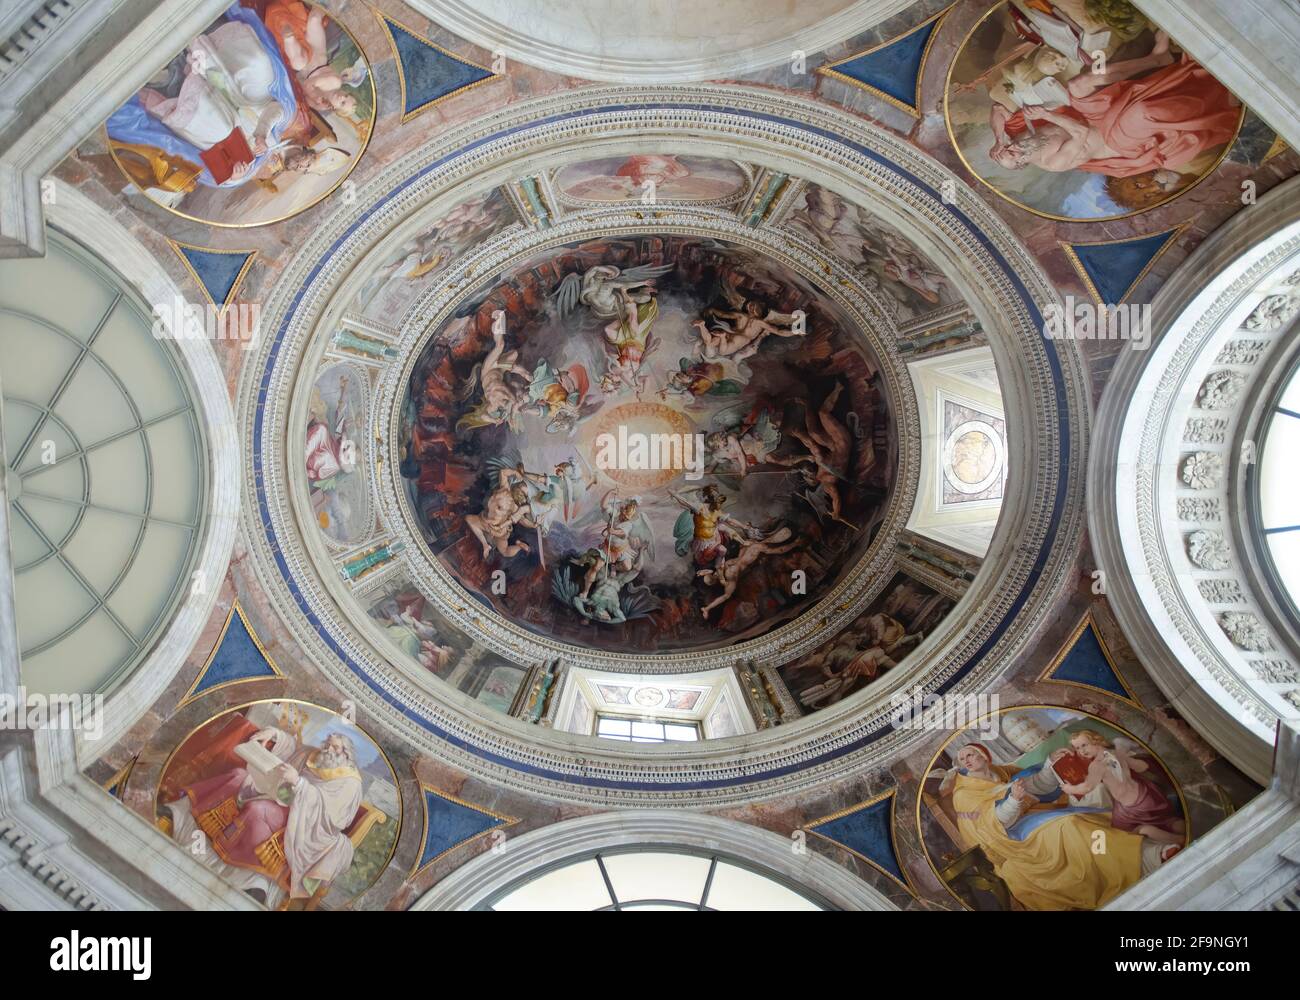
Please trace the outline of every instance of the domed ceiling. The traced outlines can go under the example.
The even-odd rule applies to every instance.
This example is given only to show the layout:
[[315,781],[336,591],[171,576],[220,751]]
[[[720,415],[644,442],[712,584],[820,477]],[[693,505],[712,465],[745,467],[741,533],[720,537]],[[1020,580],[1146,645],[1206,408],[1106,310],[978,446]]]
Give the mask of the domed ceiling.
[[[1296,154],[1157,25],[1127,3],[785,4],[677,12],[673,30],[629,53],[648,27],[608,6],[463,2],[315,5],[246,0],[135,74],[118,108],[59,168],[45,212],[61,251],[92,256],[152,307],[208,459],[205,502],[190,504],[174,616],[144,628],[109,696],[105,740],[77,745],[83,771],[179,844],[207,836],[213,857],[176,863],[218,874],[233,906],[407,907],[501,831],[632,807],[708,809],[711,819],[822,839],[808,847],[901,907],[1094,908],[1110,896],[1014,884],[1002,895],[957,793],[1006,769],[1043,771],[1050,755],[1121,752],[1143,761],[1159,836],[1110,827],[1125,849],[1097,884],[1130,887],[1250,796],[1254,787],[1185,722],[1124,640],[1086,541],[1084,499],[1092,414],[1132,340],[1077,333],[1075,318],[1139,309],[1208,233],[1300,167]],[[360,783],[344,829],[354,859],[309,894],[291,870],[258,871],[191,793],[224,788],[251,741],[305,775],[320,760]],[[1083,68],[1084,40],[1110,60],[1105,74]],[[188,900],[216,890],[198,876],[173,890]],[[1123,110],[1124,129],[1092,135]]]
[[421,348],[404,401],[408,445],[403,470],[425,543],[465,590],[513,622],[566,643],[619,652],[664,652],[712,648],[763,635],[799,614],[851,570],[875,534],[894,479],[897,447],[879,366],[866,336],[834,301],[778,262],[728,240],[651,231],[637,236],[571,242],[537,255],[472,294]]

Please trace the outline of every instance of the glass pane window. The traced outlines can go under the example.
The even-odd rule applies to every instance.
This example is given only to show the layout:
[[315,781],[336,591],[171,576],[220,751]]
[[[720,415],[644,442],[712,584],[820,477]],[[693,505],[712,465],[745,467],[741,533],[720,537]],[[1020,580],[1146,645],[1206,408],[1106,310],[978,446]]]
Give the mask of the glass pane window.
[[595,734],[600,738],[637,743],[694,742],[700,740],[699,723],[628,718],[598,715]]
[[[812,911],[823,907],[794,887],[757,870],[717,856],[661,848],[604,853],[578,859],[522,881],[496,899],[488,908],[500,911],[543,911],[588,910],[613,911],[651,910],[670,911]],[[624,719],[613,719],[609,722],[630,722]]]
[[1300,368],[1290,375],[1268,419],[1263,446],[1256,471],[1258,494],[1259,523],[1277,584],[1286,596],[1293,612],[1300,605],[1300,504],[1297,500],[1295,466],[1295,457],[1300,447],[1300,380]]

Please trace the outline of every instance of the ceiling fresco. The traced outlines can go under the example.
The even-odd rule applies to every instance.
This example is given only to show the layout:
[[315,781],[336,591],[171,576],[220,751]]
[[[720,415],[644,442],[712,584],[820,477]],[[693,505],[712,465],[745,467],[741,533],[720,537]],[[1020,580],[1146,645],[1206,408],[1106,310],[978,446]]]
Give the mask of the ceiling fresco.
[[705,648],[759,635],[783,623],[836,582],[871,541],[892,487],[895,441],[878,363],[844,312],[804,280],[746,248],[698,237],[649,235],[572,243],[531,259],[474,296],[431,340],[415,366],[406,403],[410,434],[404,474],[427,544],[467,590],[509,618],[562,641],[612,650],[665,651]]
[[[96,253],[143,302],[175,298],[241,330],[176,349],[212,468],[194,474],[196,568],[173,623],[160,625],[149,668],[115,680],[107,739],[62,753],[115,813],[148,822],[188,876],[169,889],[184,903],[286,910],[408,909],[502,838],[620,809],[676,809],[791,838],[901,909],[1097,909],[1149,876],[1259,793],[1261,779],[1185,720],[1121,630],[1086,538],[1091,423],[1128,342],[1052,337],[1044,317],[1061,303],[1144,307],[1215,230],[1300,171],[1300,156],[1172,36],[1125,0],[919,0],[799,55],[655,85],[620,78],[618,53],[601,49],[590,74],[486,47],[424,16],[430,4],[242,0],[165,44],[107,120],[100,111],[56,170],[46,219],[62,243]],[[668,748],[597,739],[598,715],[659,717],[699,721],[701,739]],[[1032,822],[1006,819],[1013,782],[1033,785]],[[18,309],[24,280],[0,260],[0,307]],[[921,716],[950,697],[968,714]],[[1103,858],[1089,848],[1099,830],[1115,847]],[[697,63],[709,38],[679,47]],[[773,32],[793,16],[764,9]]]
[[737,201],[750,188],[753,170],[747,165],[719,159],[673,154],[634,154],[586,161],[565,166],[554,172],[553,185],[561,201],[577,206],[595,206],[635,201],[650,204],[673,202],[704,204],[725,204]]

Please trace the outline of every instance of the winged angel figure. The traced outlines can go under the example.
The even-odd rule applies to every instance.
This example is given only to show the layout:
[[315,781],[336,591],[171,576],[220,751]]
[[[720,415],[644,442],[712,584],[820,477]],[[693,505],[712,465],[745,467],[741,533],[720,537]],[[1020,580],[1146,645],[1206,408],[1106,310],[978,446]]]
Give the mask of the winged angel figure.
[[[621,497],[617,490],[611,490],[603,497],[598,515],[604,518],[599,544],[568,560],[568,565],[557,567],[552,578],[552,589],[555,597],[589,620],[606,624],[616,624],[648,615],[658,609],[658,603],[647,587],[628,587],[644,569],[647,560],[654,561],[654,538],[651,526],[641,509],[639,497]],[[586,519],[576,525],[580,528]]]
[[624,269],[611,265],[595,265],[580,277],[577,273],[567,274],[553,294],[560,317],[566,316],[580,304],[585,305],[596,318],[604,320],[618,319],[623,313],[623,295],[640,304],[647,304],[657,294],[654,279],[672,270],[674,264],[660,265],[645,265]]

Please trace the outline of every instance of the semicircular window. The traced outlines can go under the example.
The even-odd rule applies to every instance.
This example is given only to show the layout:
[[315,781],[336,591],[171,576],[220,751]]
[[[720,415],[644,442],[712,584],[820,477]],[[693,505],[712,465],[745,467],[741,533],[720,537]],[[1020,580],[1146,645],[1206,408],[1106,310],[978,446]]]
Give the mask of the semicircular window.
[[52,233],[45,258],[0,262],[0,373],[9,521],[23,682],[29,689],[49,694],[103,691],[147,655],[189,584],[205,509],[205,444],[192,396],[172,344],[154,337],[151,313],[122,280],[82,247]]
[[1300,496],[1296,491],[1295,459],[1300,452],[1300,364],[1294,366],[1282,385],[1272,411],[1267,415],[1263,443],[1258,463],[1259,505],[1259,522],[1275,578],[1289,603],[1291,614],[1300,620],[1300,520]]
[[721,856],[661,848],[656,850],[627,849],[576,859],[523,879],[489,902],[488,909],[518,911],[598,910],[607,911],[658,910],[693,911],[789,911],[820,910],[826,907],[774,876]]

